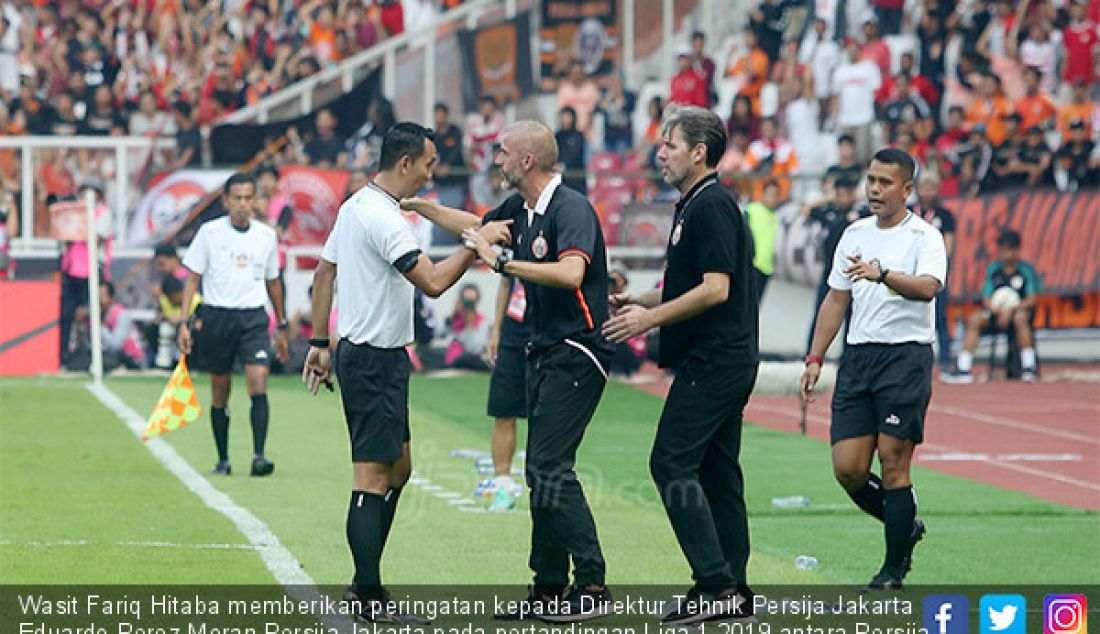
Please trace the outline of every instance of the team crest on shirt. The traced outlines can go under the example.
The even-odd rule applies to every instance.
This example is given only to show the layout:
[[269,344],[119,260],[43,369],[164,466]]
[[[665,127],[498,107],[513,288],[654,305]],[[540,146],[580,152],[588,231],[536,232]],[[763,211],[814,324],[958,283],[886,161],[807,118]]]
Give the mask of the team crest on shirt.
[[671,235],[670,243],[674,246],[678,245],[679,242],[682,236],[683,223],[681,222],[676,224]]
[[548,243],[544,236],[540,234],[532,241],[531,245],[532,255],[537,259],[542,259],[548,254]]
[[1018,291],[1022,289],[1025,279],[1020,275],[1014,275],[1010,280],[1010,284],[1012,288]]
[[234,262],[237,267],[242,269],[247,267],[249,263],[249,258],[247,254],[242,253],[238,253],[234,255]]

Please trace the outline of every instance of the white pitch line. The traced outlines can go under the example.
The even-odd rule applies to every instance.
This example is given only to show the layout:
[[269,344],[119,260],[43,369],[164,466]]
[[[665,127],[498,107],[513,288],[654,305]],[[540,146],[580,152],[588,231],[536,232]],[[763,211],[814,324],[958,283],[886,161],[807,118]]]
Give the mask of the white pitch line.
[[[265,523],[248,510],[235,503],[228,495],[217,489],[178,454],[176,450],[159,436],[142,443],[160,463],[208,506],[229,519],[256,549],[264,564],[280,584],[286,586],[314,586],[315,582],[302,568],[297,559],[283,546],[278,538]],[[88,390],[129,428],[140,441],[146,423],[139,414],[127,405],[105,386],[93,383],[87,386]]]
[[[160,463],[208,506],[230,520],[255,549],[264,564],[280,585],[284,586],[287,594],[300,601],[308,601],[312,605],[324,605],[324,599],[314,581],[266,524],[251,512],[235,503],[227,494],[218,490],[179,455],[174,448],[160,437],[154,437],[142,443]],[[92,383],[85,387],[140,439],[147,424],[139,414],[127,405],[104,385]],[[327,627],[339,632],[355,632],[356,628],[351,621],[334,615],[313,613]]]

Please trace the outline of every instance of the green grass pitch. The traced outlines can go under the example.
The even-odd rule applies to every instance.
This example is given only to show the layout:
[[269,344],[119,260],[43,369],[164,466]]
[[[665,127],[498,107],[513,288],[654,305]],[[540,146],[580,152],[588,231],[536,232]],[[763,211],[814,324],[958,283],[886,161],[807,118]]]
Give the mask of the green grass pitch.
[[[75,379],[3,379],[0,390],[0,583],[270,583],[273,577],[231,522],[206,506],[156,461],[128,429]],[[1100,515],[917,467],[914,474],[921,516],[930,528],[908,581],[915,584],[1100,584]],[[231,454],[237,473],[232,478],[212,480],[215,486],[264,521],[318,584],[344,584],[352,572],[343,529],[351,478],[347,438],[338,397],[327,393],[311,398],[294,377],[274,377],[269,388],[272,416],[268,454],[278,465],[272,478],[247,477],[251,448],[247,396],[240,376],[231,400]],[[862,584],[881,563],[881,526],[855,509],[832,479],[828,448],[820,441],[745,425],[743,455],[753,546],[749,580],[755,584],[816,583]],[[596,518],[612,584],[690,584],[690,575],[648,477],[648,457],[661,400],[624,385],[610,384],[582,446],[578,469]],[[468,513],[414,485],[405,493],[382,568],[386,583],[525,583],[529,520],[524,510],[507,514]],[[410,389],[415,471],[436,486],[468,496],[479,479],[470,461],[447,456],[455,448],[487,449],[491,422],[484,414],[487,377],[431,378],[416,376]],[[166,438],[200,473],[209,473],[215,458],[206,414],[197,422]],[[108,379],[107,386],[144,417],[152,409],[163,379]],[[804,494],[812,506],[792,510],[772,508],[771,497]],[[818,557],[822,566],[812,573],[795,570],[794,559],[802,553]],[[209,382],[196,378],[201,403],[209,403]]]

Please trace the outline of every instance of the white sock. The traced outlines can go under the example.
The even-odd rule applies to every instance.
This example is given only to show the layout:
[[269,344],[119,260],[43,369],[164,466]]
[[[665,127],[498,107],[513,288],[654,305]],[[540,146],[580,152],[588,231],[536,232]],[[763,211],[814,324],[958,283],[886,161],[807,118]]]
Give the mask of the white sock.
[[494,482],[496,486],[497,490],[513,491],[515,486],[514,479],[509,475],[499,475],[494,477]]
[[1021,359],[1021,364],[1024,369],[1034,371],[1036,364],[1036,355],[1033,347],[1021,349],[1020,353]]
[[957,368],[959,372],[968,373],[971,371],[972,363],[972,354],[968,351],[964,350],[959,353],[957,360]]

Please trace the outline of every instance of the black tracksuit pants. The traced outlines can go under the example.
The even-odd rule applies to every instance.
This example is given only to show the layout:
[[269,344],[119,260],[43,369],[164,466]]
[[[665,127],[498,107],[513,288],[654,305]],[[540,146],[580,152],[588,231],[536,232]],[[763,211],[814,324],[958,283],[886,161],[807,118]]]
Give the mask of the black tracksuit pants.
[[563,342],[545,350],[530,353],[527,360],[528,430],[526,453],[526,481],[531,490],[532,541],[529,564],[535,575],[534,581],[536,588],[567,585],[569,581],[569,564],[572,559],[576,584],[604,584],[606,567],[600,546],[593,517],[574,469],[577,450],[605,387],[606,379],[593,360],[582,351]]
[[661,416],[650,460],[650,469],[674,531],[698,584],[716,590],[746,583],[746,571],[749,554],[749,531],[744,494],[744,481],[739,459],[742,430],[742,416],[756,379],[757,365],[723,365],[693,357],[678,368]]

